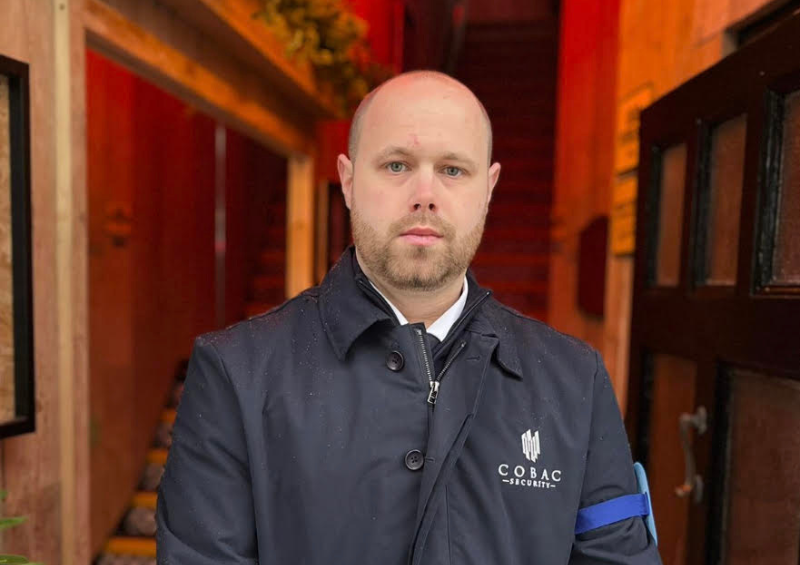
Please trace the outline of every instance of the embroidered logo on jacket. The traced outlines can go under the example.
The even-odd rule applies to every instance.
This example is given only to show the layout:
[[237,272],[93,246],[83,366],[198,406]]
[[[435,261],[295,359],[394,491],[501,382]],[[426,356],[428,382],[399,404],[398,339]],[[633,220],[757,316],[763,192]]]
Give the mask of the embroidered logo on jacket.
[[535,463],[537,460],[541,452],[539,434],[538,430],[532,434],[530,428],[521,436],[522,440],[522,450],[527,459]]
[[[510,485],[543,489],[551,489],[556,488],[563,478],[561,469],[555,469],[539,466],[503,463],[498,466],[498,472],[503,483]],[[526,459],[532,463],[536,463],[542,454],[540,435],[539,430],[534,431],[530,429],[521,435],[522,452]]]

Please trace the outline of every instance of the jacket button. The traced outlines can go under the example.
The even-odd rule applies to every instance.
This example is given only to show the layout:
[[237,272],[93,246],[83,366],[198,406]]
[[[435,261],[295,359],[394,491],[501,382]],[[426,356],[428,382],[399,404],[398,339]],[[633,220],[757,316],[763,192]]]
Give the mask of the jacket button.
[[399,351],[393,350],[387,355],[386,362],[386,366],[391,370],[395,372],[399,371],[403,368],[404,364],[404,357]]
[[424,457],[420,450],[415,449],[408,452],[405,457],[405,464],[408,469],[412,471],[416,471],[422,468],[424,463]]

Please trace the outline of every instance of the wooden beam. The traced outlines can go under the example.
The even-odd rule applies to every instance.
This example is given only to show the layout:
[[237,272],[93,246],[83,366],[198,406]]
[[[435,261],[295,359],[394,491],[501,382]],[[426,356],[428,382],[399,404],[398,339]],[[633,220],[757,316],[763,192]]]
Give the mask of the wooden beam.
[[131,21],[99,0],[86,0],[85,22],[89,46],[106,53],[127,66],[134,72],[195,105],[221,121],[228,123],[259,140],[280,154],[309,153],[313,151],[313,131],[309,134],[292,121],[287,120],[279,113],[268,107],[251,92],[246,94],[226,80]]
[[253,17],[261,7],[259,0],[159,0],[172,8],[184,19],[263,73],[265,80],[277,85],[291,99],[320,120],[335,118],[338,111],[331,92],[321,89],[317,82],[310,64],[302,60],[287,58],[285,47],[269,30],[264,24]]

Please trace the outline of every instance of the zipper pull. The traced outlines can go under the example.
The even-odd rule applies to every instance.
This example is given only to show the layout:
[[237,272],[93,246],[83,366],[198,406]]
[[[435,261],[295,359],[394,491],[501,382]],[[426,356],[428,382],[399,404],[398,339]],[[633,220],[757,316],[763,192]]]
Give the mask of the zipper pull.
[[435,405],[439,390],[440,382],[436,380],[432,380],[429,384],[430,384],[430,390],[427,402],[432,405]]

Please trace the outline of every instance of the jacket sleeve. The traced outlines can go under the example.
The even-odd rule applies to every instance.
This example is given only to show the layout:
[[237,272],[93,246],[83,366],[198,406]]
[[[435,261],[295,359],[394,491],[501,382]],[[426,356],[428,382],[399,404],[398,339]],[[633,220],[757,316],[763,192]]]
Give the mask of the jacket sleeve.
[[215,347],[201,337],[195,341],[173,431],[173,438],[164,473],[158,489],[157,510],[157,564],[162,565],[240,565],[257,563],[256,533],[246,446],[240,408],[232,384]]
[[[580,509],[620,496],[636,493],[638,490],[627,436],[609,377],[600,356],[595,352],[597,367],[594,380],[594,386],[590,436],[580,503]],[[648,533],[642,517],[628,519],[577,535],[574,542],[569,565],[607,564],[622,565],[655,565],[661,563],[656,545]]]

